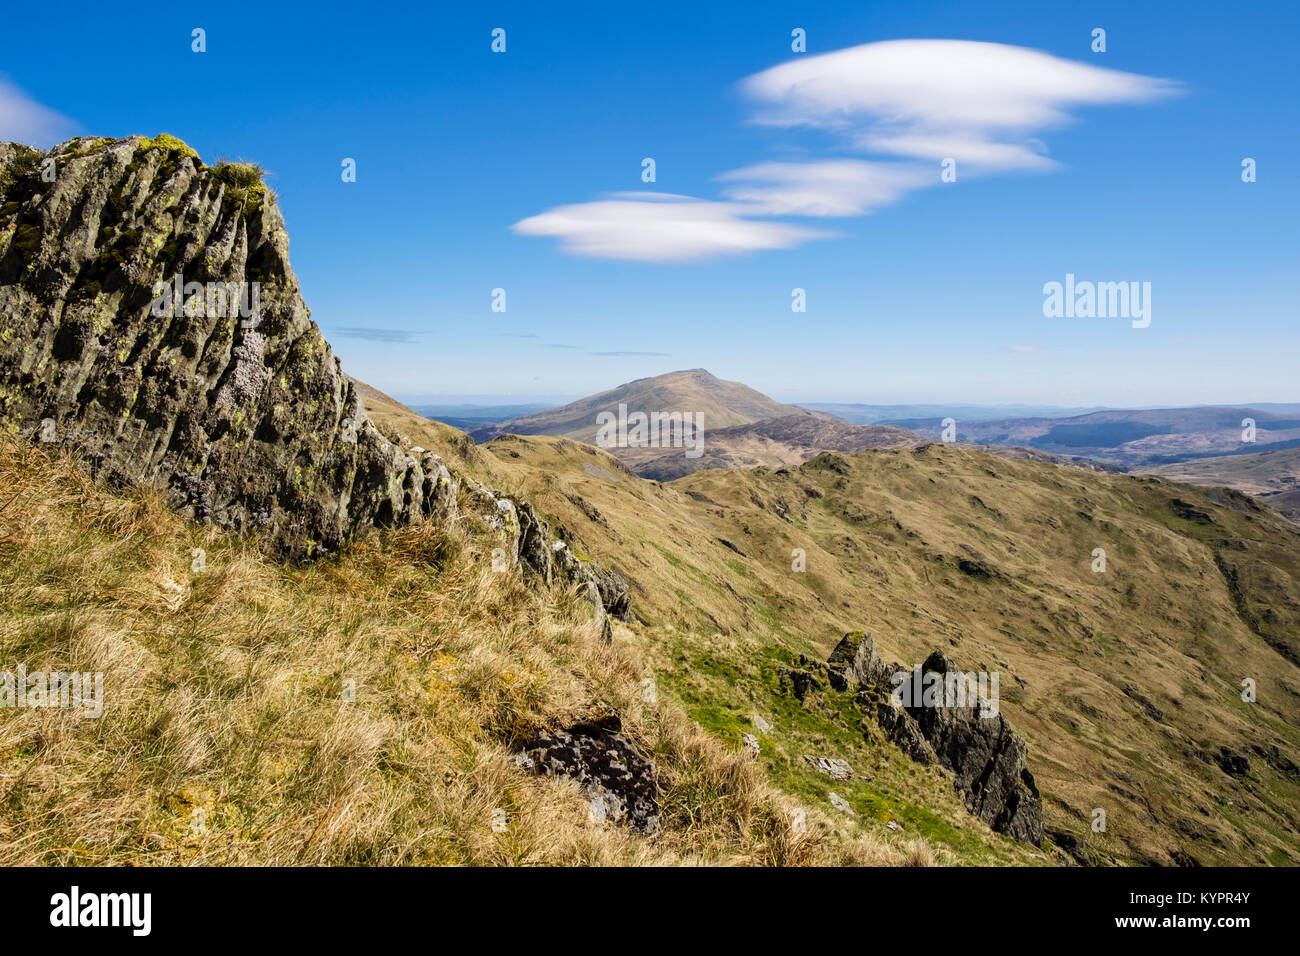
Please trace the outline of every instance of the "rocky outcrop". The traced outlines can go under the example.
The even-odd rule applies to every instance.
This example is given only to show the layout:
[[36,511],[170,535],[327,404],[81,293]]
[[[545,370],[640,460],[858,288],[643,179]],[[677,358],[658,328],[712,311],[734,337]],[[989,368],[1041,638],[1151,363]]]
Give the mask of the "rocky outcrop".
[[622,824],[639,833],[653,836],[661,825],[654,765],[621,733],[621,724],[616,716],[597,723],[575,726],[563,731],[541,734],[523,743],[515,757],[516,765],[532,773],[568,778],[578,782],[588,803],[590,819]]
[[236,531],[264,529],[279,552],[299,558],[333,550],[362,528],[411,523],[455,511],[455,483],[438,456],[390,441],[376,429],[302,300],[288,257],[288,235],[274,197],[254,168],[237,164],[207,167],[189,147],[172,137],[73,140],[43,154],[10,143],[0,146],[0,428],[74,450],[97,475],[115,482],[160,486],[173,508]]
[[[886,666],[877,655],[870,635],[857,630],[843,637],[824,665],[833,688],[855,691],[855,701],[864,715],[874,719],[889,740],[921,764],[937,763],[953,773],[954,788],[961,794],[968,809],[995,830],[1020,841],[1037,844],[1043,840],[1042,801],[1031,772],[1026,768],[1027,746],[1001,713],[986,716],[978,706],[927,706],[921,701],[908,701],[903,707],[894,699],[892,675],[903,668]],[[922,673],[943,675],[954,669],[942,653],[936,652],[921,666]]]
[[470,480],[467,489],[485,511],[484,518],[489,527],[503,535],[508,546],[506,550],[508,565],[520,568],[524,575],[547,586],[559,582],[573,588],[592,605],[603,639],[607,643],[612,641],[611,617],[626,620],[631,617],[630,590],[626,579],[619,573],[605,568],[574,551],[568,535],[561,529],[553,529],[528,502],[517,503]]

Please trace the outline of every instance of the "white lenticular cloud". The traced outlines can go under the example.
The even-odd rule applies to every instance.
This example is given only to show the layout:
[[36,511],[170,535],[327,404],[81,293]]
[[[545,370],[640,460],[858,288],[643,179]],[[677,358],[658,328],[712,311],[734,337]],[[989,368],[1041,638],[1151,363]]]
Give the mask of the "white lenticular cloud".
[[573,254],[605,258],[654,262],[680,262],[773,249],[791,248],[811,239],[829,238],[834,234],[788,224],[744,218],[751,211],[735,203],[709,201],[667,194],[622,193],[608,199],[558,207],[520,221],[512,227],[518,235],[547,236],[560,239],[564,250]]
[[801,57],[746,78],[741,89],[759,105],[757,123],[788,127],[805,126],[840,131],[858,148],[931,160],[953,157],[960,163],[996,169],[1041,168],[1050,164],[1027,139],[1031,131],[1059,126],[1071,120],[1070,109],[1086,106],[1149,102],[1177,91],[1172,82],[1066,60],[1036,50],[994,43],[948,40],[897,40],[869,44],[811,57]]
[[868,44],[822,55],[802,56],[742,80],[742,90],[757,106],[755,122],[775,127],[824,129],[840,135],[849,149],[885,159],[846,159],[758,163],[721,175],[723,201],[653,193],[617,194],[598,201],[557,207],[514,224],[516,234],[558,238],[564,251],[577,255],[649,262],[681,262],[795,246],[837,234],[757,217],[859,217],[896,203],[915,190],[940,184],[939,163],[953,158],[961,176],[1008,172],[1042,172],[1056,167],[1038,133],[1073,121],[1072,110],[1091,106],[1145,103],[1179,92],[1173,82],[1062,59],[1040,51],[993,43],[949,40],[900,40]]
[[860,216],[897,202],[910,191],[939,182],[934,172],[909,165],[870,162],[859,160],[829,160],[810,162],[769,162],[740,169],[717,177],[721,181],[738,183],[725,189],[724,194],[734,201],[748,204],[756,213],[768,215],[792,215],[813,217]]
[[66,117],[36,102],[0,75],[0,142],[7,141],[45,148],[53,145],[75,132],[76,124]]

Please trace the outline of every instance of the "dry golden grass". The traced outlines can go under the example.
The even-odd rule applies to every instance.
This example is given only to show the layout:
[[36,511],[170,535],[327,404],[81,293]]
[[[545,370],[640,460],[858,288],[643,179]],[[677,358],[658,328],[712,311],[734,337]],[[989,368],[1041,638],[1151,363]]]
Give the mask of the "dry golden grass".
[[[634,582],[634,610],[645,620],[627,633],[670,696],[717,737],[737,746],[750,714],[784,706],[770,678],[776,654],[825,655],[848,629],[869,629],[887,659],[917,662],[939,647],[964,666],[1001,672],[1001,708],[1030,745],[1029,766],[1041,787],[1048,826],[1076,835],[1104,860],[1169,863],[1182,851],[1206,864],[1292,863],[1300,857],[1300,781],[1285,763],[1300,764],[1300,535],[1280,516],[1217,492],[1160,481],[994,457],[966,448],[939,447],[842,456],[834,468],[703,471],[665,485],[637,478],[601,450],[565,439],[528,435],[489,442],[468,466],[575,531],[592,557],[625,573]],[[871,768],[871,777],[840,791],[866,823],[898,818],[967,862],[1024,862],[1024,852],[982,831],[943,792],[946,786],[867,742],[855,720],[823,701],[793,712],[761,759],[769,782],[813,805],[826,805],[827,781],[799,764],[800,747],[809,746]],[[371,401],[371,414],[424,442],[442,441],[441,428],[388,401]],[[1250,756],[1250,776],[1229,777],[1212,758],[1222,746]],[[1259,686],[1258,701],[1247,705],[1240,697],[1245,676]],[[1107,810],[1107,832],[1091,832],[1092,808]],[[1096,546],[1108,551],[1107,573],[1089,569]],[[805,550],[807,573],[791,573],[792,549]],[[991,577],[961,571],[962,559],[988,569]]]
[[[68,709],[0,708],[0,865],[657,864],[890,864],[948,862],[950,857],[916,841],[843,831],[811,809],[805,834],[790,826],[795,803],[767,787],[751,761],[720,744],[671,706],[641,701],[642,666],[626,647],[603,645],[585,604],[562,592],[535,592],[480,558],[493,544],[462,526],[428,526],[365,538],[340,556],[293,568],[265,557],[258,543],[185,522],[167,511],[158,493],[99,488],[70,462],[6,439],[0,442],[0,669],[103,671],[105,710],[97,720]],[[523,734],[613,712],[658,767],[664,828],[653,840],[590,821],[575,784],[525,775],[511,764],[510,745]],[[504,833],[490,826],[496,809],[508,813]],[[193,550],[202,548],[206,568],[194,570]]]

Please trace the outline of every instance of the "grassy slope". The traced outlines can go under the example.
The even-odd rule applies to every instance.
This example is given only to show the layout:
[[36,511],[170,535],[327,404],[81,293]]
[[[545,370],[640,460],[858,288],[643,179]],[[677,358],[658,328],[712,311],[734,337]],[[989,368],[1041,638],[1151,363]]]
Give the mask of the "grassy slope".
[[[665,486],[637,479],[597,449],[564,440],[531,437],[499,440],[480,449],[498,483],[520,490],[578,534],[596,558],[618,567],[634,580],[634,606],[646,623],[628,631],[691,715],[726,739],[737,740],[755,710],[779,726],[763,758],[774,780],[791,793],[821,796],[828,787],[797,760],[801,752],[833,753],[871,770],[847,795],[865,819],[910,819],[934,838],[961,848],[961,835],[920,772],[870,746],[835,694],[824,694],[804,709],[775,693],[774,667],[790,653],[826,653],[849,628],[871,629],[886,654],[910,664],[940,646],[966,668],[1001,672],[1003,709],[1031,743],[1030,764],[1044,792],[1049,826],[1071,831],[1110,858],[1171,861],[1180,850],[1207,864],[1300,861],[1297,782],[1249,750],[1274,746],[1300,764],[1300,546],[1297,529],[1246,499],[1148,479],[1095,473],[938,446],[820,459],[792,471],[700,472]],[[1250,777],[1235,779],[1193,754],[1224,746],[1251,756]],[[1089,570],[1094,547],[1106,548],[1109,569],[1102,575]],[[1259,701],[1248,705],[1239,697],[1244,676],[1257,681]],[[1090,832],[1095,807],[1108,811],[1107,833]],[[807,573],[790,571],[795,546],[807,550]]]
[[[913,835],[849,828],[811,806],[804,836],[789,825],[793,801],[764,785],[752,762],[722,746],[669,704],[642,701],[645,662],[622,640],[614,649],[601,644],[588,607],[568,594],[525,589],[515,573],[491,574],[485,557],[499,541],[471,518],[459,526],[371,534],[341,556],[294,568],[263,558],[256,542],[184,522],[149,491],[115,492],[92,484],[72,463],[0,438],[0,669],[104,671],[106,710],[98,720],[60,709],[0,708],[0,864],[370,864],[943,862],[948,852]],[[589,820],[573,784],[527,776],[511,764],[509,745],[522,734],[608,713],[621,712],[626,731],[656,760],[662,792],[665,832],[652,841]],[[509,813],[506,832],[491,829],[497,807]],[[343,681],[355,681],[355,702],[342,701]],[[207,553],[202,571],[192,565],[195,547]]]
[[1157,474],[1172,480],[1205,486],[1226,486],[1254,495],[1294,520],[1300,520],[1300,458],[1300,447],[1269,452],[1211,457],[1146,469],[1149,474]]

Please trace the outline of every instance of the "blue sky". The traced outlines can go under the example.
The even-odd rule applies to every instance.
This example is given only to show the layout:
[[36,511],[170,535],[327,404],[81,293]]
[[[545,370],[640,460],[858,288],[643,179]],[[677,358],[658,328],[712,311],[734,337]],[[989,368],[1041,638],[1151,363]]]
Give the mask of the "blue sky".
[[[480,4],[469,10],[323,3],[217,6],[62,4],[57,17],[29,3],[8,9],[0,49],[0,139],[172,132],[205,157],[253,158],[273,173],[305,299],[350,373],[400,397],[573,397],[672,369],[700,367],[789,401],[956,402],[1146,405],[1299,400],[1296,265],[1300,247],[1295,39],[1300,20],[1295,4],[1105,3]],[[652,191],[722,216],[729,236],[782,246],[739,253],[709,231],[647,239],[621,216],[574,237],[572,223],[607,215],[610,195]],[[1124,318],[1044,318],[1042,286],[1069,273],[1083,280],[1151,282],[1151,326],[1137,330]],[[864,180],[829,188],[838,215],[810,214],[770,180],[773,168],[817,193],[834,169]],[[973,41],[1007,47],[875,45],[904,40]],[[958,152],[957,181],[939,182],[943,153]],[[1242,158],[1257,160],[1257,182],[1241,182]],[[791,52],[791,29],[806,30],[807,53]],[[192,28],[206,30],[207,53],[191,52]],[[357,160],[357,182],[341,181],[342,158]],[[793,288],[806,289],[807,312],[790,311]],[[657,182],[642,182],[642,158],[655,158]],[[507,312],[490,311],[494,288],[506,289]],[[490,51],[495,27],[506,29],[506,53]],[[1106,53],[1091,52],[1095,27],[1106,29]],[[624,199],[634,218],[652,204]]]

